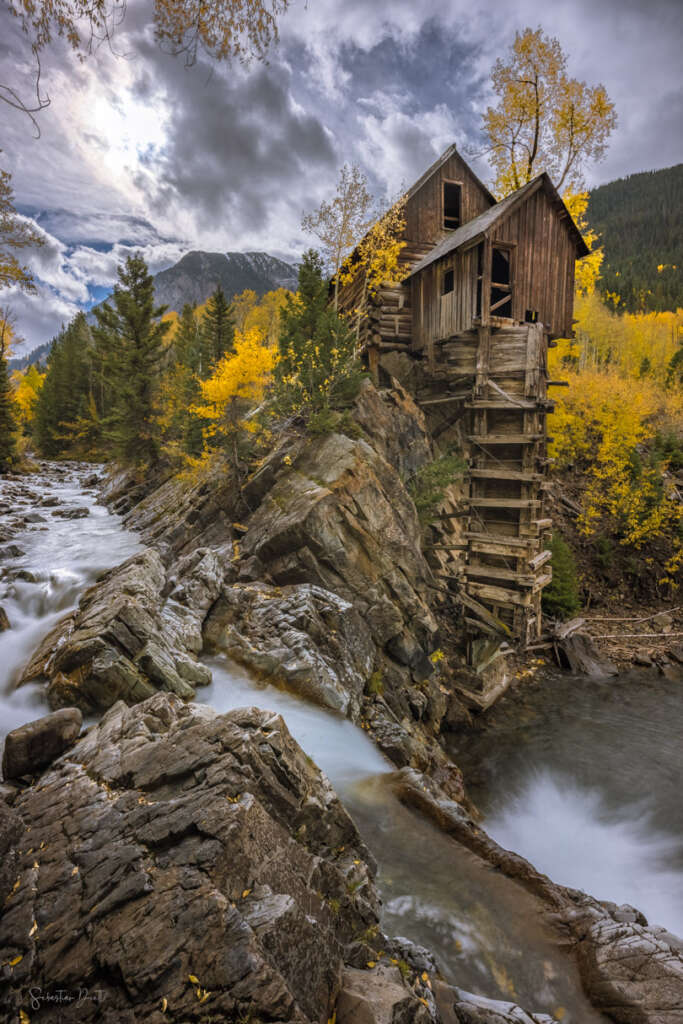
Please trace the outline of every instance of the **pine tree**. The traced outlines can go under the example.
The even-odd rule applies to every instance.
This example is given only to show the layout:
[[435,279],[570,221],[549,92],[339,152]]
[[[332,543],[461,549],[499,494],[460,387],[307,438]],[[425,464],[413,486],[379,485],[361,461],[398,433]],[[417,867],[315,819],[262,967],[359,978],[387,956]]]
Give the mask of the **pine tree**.
[[201,325],[204,344],[202,364],[199,370],[200,376],[205,378],[217,364],[223,356],[234,351],[234,342],[235,326],[233,316],[233,308],[228,302],[222,289],[219,285],[208,300]]
[[6,319],[0,317],[0,473],[7,472],[11,467],[16,457],[16,446],[17,422],[13,391],[10,379],[7,361],[9,326]]
[[359,358],[355,334],[347,322],[328,306],[328,283],[323,279],[321,257],[312,249],[304,254],[299,270],[299,288],[296,296],[287,298],[281,314],[280,336],[278,341],[279,357],[274,373],[276,406],[283,415],[302,414],[312,430],[319,432],[333,428],[335,418],[334,412],[349,406],[357,394],[364,372]]
[[194,373],[199,373],[201,369],[202,349],[203,340],[198,320],[193,307],[187,302],[183,307],[179,318],[176,332],[173,341],[173,350],[176,362],[188,368]]
[[34,437],[40,453],[49,458],[75,454],[96,455],[90,442],[86,450],[80,442],[83,436],[79,421],[92,415],[91,398],[99,419],[101,408],[97,403],[96,360],[90,329],[84,313],[79,313],[53,342],[50,350],[46,375],[35,406]]
[[158,460],[160,449],[159,409],[156,402],[165,347],[163,340],[171,324],[161,319],[166,307],[155,307],[153,281],[143,257],[135,255],[127,257],[125,264],[118,268],[119,283],[115,287],[111,301],[94,310],[98,325],[93,330],[101,350],[107,349],[107,365],[113,392],[112,408],[107,417],[106,435],[112,444],[115,457],[125,465],[138,466],[153,464]]

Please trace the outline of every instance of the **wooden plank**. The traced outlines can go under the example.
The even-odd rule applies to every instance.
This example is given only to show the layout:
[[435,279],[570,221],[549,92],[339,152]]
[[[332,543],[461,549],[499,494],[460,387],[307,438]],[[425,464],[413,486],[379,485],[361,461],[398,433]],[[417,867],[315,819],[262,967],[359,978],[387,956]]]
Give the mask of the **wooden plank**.
[[474,599],[470,594],[461,590],[458,596],[461,602],[475,614],[481,618],[498,632],[507,637],[512,637],[512,632],[508,626],[487,608]]
[[545,550],[540,553],[529,560],[529,566],[532,571],[535,572],[549,561],[552,556],[552,552],[549,550]]
[[495,445],[502,444],[513,445],[534,443],[544,439],[544,434],[489,434],[485,435],[468,435],[467,440],[483,445]]
[[471,566],[469,565],[465,567],[464,573],[466,577],[481,577],[511,582],[521,587],[532,588],[536,585],[537,581],[536,577],[519,573],[515,570],[506,569],[501,567],[497,567],[481,565]]
[[536,410],[539,406],[539,402],[535,401],[522,400],[518,401],[509,401],[482,399],[476,399],[467,403],[467,408],[476,409],[501,410]]
[[419,399],[417,401],[420,406],[428,406],[442,404],[456,401],[461,402],[471,392],[467,391],[468,392],[459,392],[449,395],[435,397],[431,398]]
[[467,499],[470,505],[479,508],[483,508],[502,509],[507,508],[515,510],[520,509],[533,509],[539,507],[541,503],[540,500],[520,498],[491,498],[485,497],[471,496]]
[[502,534],[495,534],[483,533],[475,531],[466,531],[465,538],[472,542],[478,542],[500,546],[508,546],[516,548],[525,549],[533,548],[536,542],[534,538],[524,538]]
[[[534,550],[532,545],[526,545],[526,549],[514,544],[505,544],[501,541],[474,541],[470,540],[468,543],[468,548],[471,554],[479,554],[513,558],[525,558],[530,559]],[[512,538],[513,542],[518,538]]]
[[531,591],[519,592],[488,584],[479,583],[472,581],[468,583],[468,589],[469,593],[484,600],[489,600],[506,608],[523,607],[531,607],[532,597]]
[[477,479],[507,480],[528,482],[530,483],[544,481],[543,474],[519,470],[494,467],[489,468],[477,469],[469,469],[466,475],[472,478]]

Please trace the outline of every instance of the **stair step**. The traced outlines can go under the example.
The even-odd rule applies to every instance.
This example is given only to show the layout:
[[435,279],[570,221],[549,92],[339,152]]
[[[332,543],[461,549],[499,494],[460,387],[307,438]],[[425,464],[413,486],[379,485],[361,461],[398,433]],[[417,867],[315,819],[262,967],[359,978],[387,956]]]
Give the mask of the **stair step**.
[[509,445],[518,444],[529,444],[544,440],[544,434],[514,434],[497,434],[475,435],[469,435],[467,439],[471,442],[481,445],[492,445],[505,444]]
[[542,482],[545,478],[543,474],[512,469],[487,468],[483,469],[473,469],[469,470],[467,475],[474,479],[511,480],[531,483],[538,482]]
[[531,509],[539,507],[541,503],[540,500],[532,499],[496,498],[474,497],[469,497],[467,500],[471,506],[482,508],[492,508],[501,509],[505,508],[514,509]]

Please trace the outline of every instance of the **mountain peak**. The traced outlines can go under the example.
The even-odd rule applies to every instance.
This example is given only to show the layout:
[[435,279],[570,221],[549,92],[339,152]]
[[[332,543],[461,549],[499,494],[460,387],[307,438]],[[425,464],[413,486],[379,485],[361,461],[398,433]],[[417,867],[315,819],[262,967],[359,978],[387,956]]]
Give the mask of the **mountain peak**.
[[194,250],[186,254],[173,266],[154,276],[155,296],[157,302],[179,312],[185,303],[195,306],[205,302],[219,284],[229,300],[246,289],[251,289],[261,296],[267,292],[282,287],[295,290],[297,286],[297,268],[265,252],[210,252]]

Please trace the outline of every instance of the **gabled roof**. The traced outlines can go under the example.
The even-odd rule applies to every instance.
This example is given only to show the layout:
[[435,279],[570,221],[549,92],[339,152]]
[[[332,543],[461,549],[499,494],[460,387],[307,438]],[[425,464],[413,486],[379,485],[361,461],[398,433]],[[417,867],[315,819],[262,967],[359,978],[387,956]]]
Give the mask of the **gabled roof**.
[[587,255],[590,251],[562,200],[553,185],[547,173],[545,171],[486,211],[457,229],[436,245],[418,262],[414,265],[408,277],[418,273],[431,264],[468,243],[474,243],[483,238],[494,225],[502,221],[541,187],[557,208],[561,219],[567,219],[567,226],[575,241],[578,258]]
[[472,178],[481,189],[493,205],[497,200],[472,170],[471,168],[459,153],[455,144],[451,144],[441,155],[422,175],[410,188],[405,195],[409,199],[418,192],[421,187],[454,155],[458,155],[465,165]]

